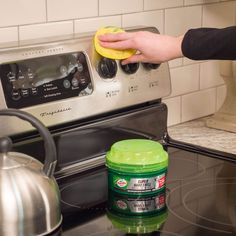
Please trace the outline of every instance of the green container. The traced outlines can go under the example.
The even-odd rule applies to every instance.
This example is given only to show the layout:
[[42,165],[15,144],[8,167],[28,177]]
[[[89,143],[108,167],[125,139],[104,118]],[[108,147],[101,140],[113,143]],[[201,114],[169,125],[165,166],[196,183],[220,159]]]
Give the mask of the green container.
[[114,227],[126,233],[131,234],[145,234],[152,233],[152,232],[160,230],[164,224],[168,216],[168,214],[167,210],[166,210],[154,215],[147,216],[141,217],[143,216],[128,216],[115,213],[117,212],[111,211],[107,211],[107,216],[108,218],[111,222]]
[[143,139],[132,139],[120,141],[112,145],[110,150],[106,156],[106,164],[108,168],[108,185],[110,190],[115,191],[122,194],[137,195],[146,195],[156,193],[164,189],[165,188],[166,178],[168,163],[168,155],[161,144],[156,141],[149,140]]

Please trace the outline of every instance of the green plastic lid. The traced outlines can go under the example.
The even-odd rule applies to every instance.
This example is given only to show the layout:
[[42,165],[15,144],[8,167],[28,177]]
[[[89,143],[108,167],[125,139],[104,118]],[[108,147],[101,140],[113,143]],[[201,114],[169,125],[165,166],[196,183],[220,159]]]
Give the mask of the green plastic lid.
[[150,233],[156,231],[158,231],[163,224],[166,220],[168,216],[168,212],[166,210],[156,215],[145,217],[137,217],[125,216],[119,215],[114,212],[109,211],[107,212],[107,216],[110,220],[112,222],[113,226],[122,231],[131,234],[143,234]]
[[128,139],[130,140],[125,140],[114,143],[106,156],[106,165],[110,168],[114,170],[121,171],[128,171],[134,173],[143,173],[149,171],[157,171],[168,167],[168,153],[164,150],[162,145],[156,141],[149,140],[143,139]]

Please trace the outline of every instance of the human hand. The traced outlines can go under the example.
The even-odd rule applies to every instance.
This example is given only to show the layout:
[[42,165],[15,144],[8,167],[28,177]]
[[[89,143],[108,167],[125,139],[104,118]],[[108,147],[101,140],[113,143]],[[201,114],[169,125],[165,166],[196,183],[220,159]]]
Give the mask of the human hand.
[[135,32],[109,33],[102,35],[98,35],[99,42],[102,47],[115,49],[119,50],[134,49],[138,50],[136,54],[124,60],[122,60],[122,64],[126,65],[124,64],[139,62],[160,63],[184,56],[182,53],[181,47],[183,36],[175,37],[153,33],[146,31],[138,31]]

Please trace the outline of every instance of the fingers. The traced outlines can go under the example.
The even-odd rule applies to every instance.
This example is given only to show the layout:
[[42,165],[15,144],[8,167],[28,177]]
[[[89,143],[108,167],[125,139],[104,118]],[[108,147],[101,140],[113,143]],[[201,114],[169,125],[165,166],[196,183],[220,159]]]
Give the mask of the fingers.
[[119,33],[113,34],[115,33],[110,33],[98,36],[99,42],[99,43],[102,47],[115,49],[119,50],[123,50],[132,48],[135,49],[133,44],[132,41],[132,37],[133,39],[132,33],[122,32],[123,33]]
[[121,61],[121,64],[124,65],[131,63],[141,62],[145,62],[145,59],[142,54],[136,54],[126,59]]
[[[136,35],[136,33],[134,32],[122,32],[120,33],[109,33],[101,35],[98,36],[99,42],[99,43],[102,47],[115,49],[120,50],[133,49],[137,49],[133,39]],[[142,62],[146,61],[145,60],[145,59],[141,53],[140,54],[136,54],[126,59],[121,62],[123,65],[131,63]]]
[[130,48],[135,49],[133,42],[134,33],[126,32],[124,32],[120,33],[109,33],[102,35],[98,35],[99,43],[102,47],[115,49],[119,50],[132,49]]
[[102,42],[102,41],[113,42],[125,40],[132,38],[132,33],[126,32],[123,32],[119,33],[109,33],[101,35],[98,35],[98,39]]
[[120,50],[124,50],[133,48],[134,49],[135,49],[132,44],[132,41],[130,40],[124,40],[124,41],[108,42],[102,42],[100,41],[99,43],[102,47],[115,49]]

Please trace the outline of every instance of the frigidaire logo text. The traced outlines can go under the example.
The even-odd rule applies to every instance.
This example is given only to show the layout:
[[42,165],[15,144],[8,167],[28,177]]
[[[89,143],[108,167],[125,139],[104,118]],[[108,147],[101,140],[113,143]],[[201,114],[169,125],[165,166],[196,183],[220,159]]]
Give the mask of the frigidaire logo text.
[[55,111],[44,112],[40,113],[40,116],[43,117],[48,116],[52,116],[59,113],[66,112],[72,110],[72,108],[70,107],[66,108],[65,108],[54,110]]

